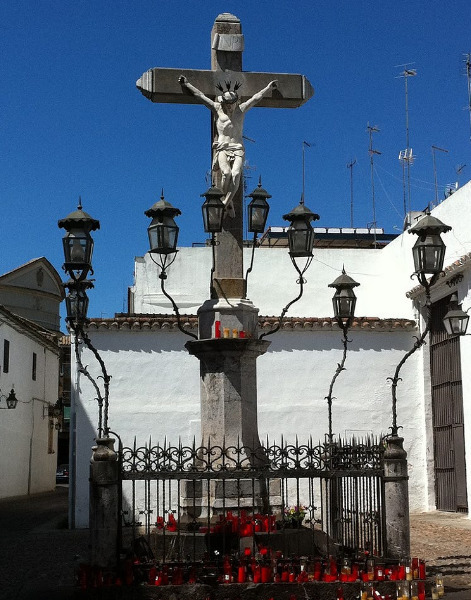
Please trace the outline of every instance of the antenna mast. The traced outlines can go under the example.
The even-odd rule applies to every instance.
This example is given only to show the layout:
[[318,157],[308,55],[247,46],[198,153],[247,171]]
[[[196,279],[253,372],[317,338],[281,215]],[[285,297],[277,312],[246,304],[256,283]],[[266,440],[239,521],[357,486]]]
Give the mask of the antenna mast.
[[305,194],[305,147],[311,147],[311,144],[306,141],[303,141],[302,144],[302,200],[304,204]]
[[470,141],[471,139],[471,54],[469,53],[465,55],[466,74],[467,78],[468,98],[468,105],[467,109],[469,113],[470,127]]
[[372,138],[373,134],[380,131],[377,127],[368,125],[367,126],[367,130],[369,133],[369,150],[370,160],[371,176],[372,198],[373,219],[374,235],[374,247],[376,248],[377,241],[376,238],[376,219],[375,198],[374,175],[374,154],[379,155],[382,153],[380,151],[373,149]]
[[448,150],[432,145],[431,147],[432,151],[433,165],[434,176],[435,194],[435,204],[438,204],[438,192],[437,175],[436,166],[435,151],[437,150],[448,154]]
[[347,168],[350,169],[350,226],[353,230],[353,175],[353,167],[356,163],[356,158],[349,163],[347,164]]
[[406,206],[405,183],[405,173],[407,172],[408,207],[409,213],[411,209],[410,171],[410,167],[414,160],[412,149],[409,143],[409,117],[408,94],[408,78],[417,75],[417,71],[407,67],[412,63],[408,63],[403,65],[396,65],[403,67],[403,72],[397,77],[403,77],[405,82],[405,115],[406,137],[406,150],[399,152],[399,159],[402,163],[403,169],[404,206],[405,217],[407,213]]

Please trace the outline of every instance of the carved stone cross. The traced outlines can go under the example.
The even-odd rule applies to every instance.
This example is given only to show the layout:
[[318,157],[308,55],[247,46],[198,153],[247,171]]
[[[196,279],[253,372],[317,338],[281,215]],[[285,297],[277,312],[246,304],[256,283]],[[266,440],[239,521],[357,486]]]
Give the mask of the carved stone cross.
[[[218,95],[217,84],[231,79],[233,84],[238,81],[241,85],[238,91],[241,102],[247,100],[273,80],[277,80],[277,88],[273,90],[258,103],[258,107],[294,108],[302,106],[315,92],[305,76],[293,74],[242,72],[242,57],[244,42],[239,18],[225,12],[216,18],[211,34],[211,70],[174,69],[170,68],[153,68],[143,74],[136,84],[141,93],[153,102],[162,103],[196,104],[201,102],[179,83],[179,76],[184,76],[208,97],[212,98]],[[243,206],[242,193],[242,183],[234,199],[235,218],[224,218],[223,232],[218,235],[214,279],[215,288],[219,297],[243,297],[244,289],[242,250],[243,246]]]

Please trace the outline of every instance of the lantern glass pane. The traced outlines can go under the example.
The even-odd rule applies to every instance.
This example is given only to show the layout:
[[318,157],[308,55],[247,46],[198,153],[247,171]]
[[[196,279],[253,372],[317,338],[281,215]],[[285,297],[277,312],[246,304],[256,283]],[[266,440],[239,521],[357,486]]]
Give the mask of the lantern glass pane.
[[250,232],[255,233],[263,233],[265,226],[269,210],[269,206],[267,202],[263,199],[259,199],[255,200],[252,200],[248,207],[248,222],[249,220],[248,228]]
[[90,265],[93,247],[93,241],[90,235],[82,231],[70,231],[63,239],[65,263],[72,265]]
[[413,248],[413,255],[415,272],[420,273],[433,275],[442,272],[446,247],[439,235],[430,235],[423,239],[419,238]]
[[352,302],[350,298],[340,297],[336,297],[333,301],[334,311],[334,315],[339,318],[350,318],[352,315]]
[[177,243],[179,229],[172,218],[166,217],[161,223],[156,219],[154,219],[148,228],[148,232],[150,248],[150,252],[162,254],[169,254],[175,252]]
[[204,229],[206,233],[217,233],[222,231],[222,224],[225,206],[222,201],[213,199],[211,200],[206,200],[202,206],[202,210]]
[[304,222],[300,223],[293,223],[293,224],[288,230],[288,240],[290,251],[290,255],[293,257],[307,257],[311,256],[314,243],[314,231],[310,225]]
[[463,335],[466,333],[469,320],[469,316],[464,312],[462,316],[451,316],[445,315],[443,322],[448,335]]
[[67,315],[68,319],[74,322],[81,322],[85,321],[87,317],[89,300],[87,295],[84,291],[82,292],[77,292],[73,291],[67,295],[66,300],[66,307]]

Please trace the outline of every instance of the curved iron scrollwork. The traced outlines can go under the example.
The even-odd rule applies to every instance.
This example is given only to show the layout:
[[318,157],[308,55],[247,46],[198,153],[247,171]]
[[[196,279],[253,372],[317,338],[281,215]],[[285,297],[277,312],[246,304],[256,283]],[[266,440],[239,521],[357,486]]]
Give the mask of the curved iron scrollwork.
[[252,448],[240,444],[226,447],[218,446],[174,445],[149,445],[138,447],[135,440],[133,447],[123,447],[121,451],[122,472],[130,478],[135,475],[178,477],[178,475],[187,476],[192,473],[237,476],[238,472],[244,475],[252,473],[277,476],[298,476],[303,474],[324,477],[333,472],[355,471],[360,472],[379,471],[382,467],[384,445],[376,439],[369,438],[362,441],[328,443],[315,445],[311,442],[304,444],[295,443],[269,444]]

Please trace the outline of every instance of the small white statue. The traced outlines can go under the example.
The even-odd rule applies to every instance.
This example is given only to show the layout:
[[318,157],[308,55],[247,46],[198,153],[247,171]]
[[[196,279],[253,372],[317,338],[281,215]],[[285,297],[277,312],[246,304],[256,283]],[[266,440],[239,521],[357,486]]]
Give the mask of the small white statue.
[[221,186],[224,193],[223,201],[229,216],[234,218],[233,198],[239,187],[244,162],[245,150],[243,143],[243,126],[245,113],[260,101],[267,92],[277,87],[277,80],[272,81],[264,88],[255,94],[245,102],[240,103],[237,90],[241,85],[236,82],[231,91],[230,82],[226,82],[226,91],[218,84],[221,93],[214,102],[189,82],[185,76],[181,75],[178,80],[180,84],[185,87],[196,97],[216,114],[216,125],[218,136],[217,140],[213,144],[214,154],[212,168],[213,172],[221,170]]

